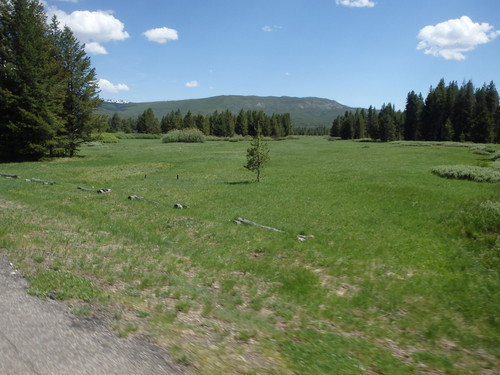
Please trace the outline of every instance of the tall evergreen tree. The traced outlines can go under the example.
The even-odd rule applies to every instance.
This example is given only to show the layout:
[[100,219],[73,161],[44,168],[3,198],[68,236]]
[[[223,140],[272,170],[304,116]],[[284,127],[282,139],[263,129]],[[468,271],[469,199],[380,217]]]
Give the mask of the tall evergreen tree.
[[66,26],[60,31],[57,20],[53,17],[51,31],[56,51],[56,57],[60,71],[60,81],[64,86],[64,97],[61,114],[64,123],[57,135],[56,141],[60,149],[64,150],[63,155],[74,156],[80,144],[92,139],[92,133],[97,130],[98,122],[93,114],[95,109],[101,104],[95,70],[91,65],[90,57],[87,56],[83,45],[78,42],[70,28]]
[[435,89],[431,87],[425,101],[423,112],[423,118],[422,137],[424,140],[435,141],[442,140],[442,136],[445,123],[447,118],[446,103],[447,94],[444,79],[441,79]]
[[235,118],[233,114],[228,110],[225,110],[225,111],[221,113],[221,121],[223,125],[223,136],[227,137],[231,137],[234,136],[235,132]]
[[495,115],[494,134],[494,142],[496,143],[500,143],[500,106],[499,106],[496,111]]
[[394,106],[390,103],[386,104],[388,105],[383,104],[379,113],[379,118],[378,120],[379,124],[379,128],[380,140],[383,142],[392,141],[396,139],[396,126],[395,111]]
[[494,135],[494,116],[489,110],[487,103],[487,93],[486,86],[483,86],[483,88],[477,90],[475,94],[475,98],[474,119],[473,124],[471,130],[471,140],[475,142],[482,143],[489,143],[493,141]]
[[486,105],[489,112],[495,114],[499,106],[500,106],[499,101],[500,100],[498,92],[495,85],[493,81],[491,81],[489,85],[485,87],[486,95]]
[[280,116],[281,121],[281,125],[284,132],[284,136],[287,136],[292,134],[292,121],[290,113],[285,113]]
[[375,140],[379,139],[380,138],[379,127],[377,110],[374,107],[370,106],[368,110],[367,117],[367,132],[369,137]]
[[340,136],[344,139],[352,139],[354,136],[354,116],[351,111],[346,111],[341,121],[340,132]]
[[420,138],[420,132],[422,125],[422,114],[424,103],[421,94],[417,95],[413,90],[407,96],[405,111],[405,118],[403,135],[405,140],[416,140]]
[[242,109],[238,114],[236,118],[235,125],[235,133],[239,135],[244,136],[248,134],[248,117],[246,112]]
[[341,117],[342,116],[338,116],[333,120],[329,135],[332,137],[339,137],[340,135]]
[[183,119],[183,123],[182,127],[183,129],[187,129],[194,128],[195,126],[195,120],[190,110],[189,109]]
[[456,100],[452,115],[452,121],[454,129],[454,141],[463,141],[470,140],[470,132],[473,126],[475,102],[475,91],[473,82],[469,81],[463,84],[460,89]]
[[366,114],[364,109],[360,109],[362,110],[356,110],[355,114],[354,129],[354,138],[357,139],[365,138],[366,136]]
[[209,117],[201,114],[199,114],[195,116],[195,126],[206,135],[210,135],[210,128]]
[[138,133],[157,134],[161,133],[160,123],[157,118],[156,118],[152,109],[149,108],[143,112],[138,118],[137,123],[137,129],[136,129]]
[[118,113],[116,112],[115,112],[109,121],[109,125],[108,128],[110,132],[118,132],[118,131],[122,130],[123,126],[122,125],[122,121]]
[[62,99],[61,84],[56,61],[54,60],[55,48],[50,37],[45,13],[42,4],[36,0],[0,0],[0,110],[2,114],[0,118],[0,160],[36,160],[49,155],[54,145],[55,136],[61,131],[63,123],[60,117]]

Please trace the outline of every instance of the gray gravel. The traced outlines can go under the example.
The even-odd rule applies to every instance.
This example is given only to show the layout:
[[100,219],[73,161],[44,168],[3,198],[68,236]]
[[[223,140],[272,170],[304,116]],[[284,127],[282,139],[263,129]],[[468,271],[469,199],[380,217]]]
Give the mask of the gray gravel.
[[69,313],[67,305],[61,302],[49,300],[43,300],[27,295],[28,282],[14,270],[5,255],[0,254],[0,374],[5,375],[84,375],[104,375],[149,374],[175,375],[184,373],[169,363],[168,352],[144,340],[120,338],[100,322],[76,317]]

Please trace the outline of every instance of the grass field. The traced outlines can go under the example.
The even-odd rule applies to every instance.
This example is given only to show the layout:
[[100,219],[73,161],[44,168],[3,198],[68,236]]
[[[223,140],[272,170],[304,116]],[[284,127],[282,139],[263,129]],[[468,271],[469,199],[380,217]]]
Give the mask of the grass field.
[[[174,360],[196,374],[492,374],[500,367],[499,318],[500,184],[444,179],[430,172],[435,165],[486,165],[485,156],[474,154],[467,148],[437,146],[405,147],[399,144],[361,143],[310,138],[270,142],[271,160],[260,183],[253,183],[254,175],[243,168],[248,142],[208,142],[201,144],[165,144],[157,140],[125,140],[120,143],[84,148],[80,158],[0,165],[0,172],[18,174],[20,179],[0,178],[0,247],[33,283],[29,293],[43,297],[51,294],[68,301],[75,315],[108,319],[120,336],[147,334],[171,352]],[[281,233],[233,222],[237,216],[287,232]],[[113,189],[108,195],[80,190],[76,187]],[[57,182],[50,186],[24,180],[33,177]],[[129,195],[141,195],[149,200],[127,200]],[[304,241],[297,240],[298,233],[315,237]],[[175,203],[187,205],[187,209],[173,209]]]

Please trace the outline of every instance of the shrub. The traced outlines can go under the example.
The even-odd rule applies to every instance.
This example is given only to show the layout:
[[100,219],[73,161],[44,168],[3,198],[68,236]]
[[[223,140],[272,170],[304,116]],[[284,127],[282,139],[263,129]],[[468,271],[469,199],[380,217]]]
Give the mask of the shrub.
[[500,171],[500,159],[498,159],[496,160],[490,164],[490,168],[492,168],[492,169]]
[[102,143],[116,143],[120,142],[120,140],[115,134],[107,133],[102,133],[95,139],[98,141]]
[[434,144],[430,142],[420,141],[394,141],[390,143],[402,146],[415,147],[428,147],[433,145]]
[[253,138],[250,136],[245,136],[235,135],[231,137],[220,137],[209,135],[211,136],[206,136],[206,140],[209,141],[223,141],[236,142],[245,141],[249,141]]
[[496,151],[492,156],[491,159],[492,161],[496,161],[496,160],[500,159],[500,151]]
[[476,149],[484,149],[484,145],[471,143],[452,142],[442,141],[393,141],[392,144],[396,144],[402,146],[437,146],[452,147],[456,147]]
[[490,154],[489,152],[483,149],[476,149],[478,150],[474,150],[473,153],[474,154],[485,156],[489,156]]
[[370,142],[376,142],[378,141],[371,138],[360,138],[358,139],[353,139],[353,142],[359,142],[363,143]]
[[439,166],[432,168],[432,173],[436,174],[442,177],[460,179],[464,179],[479,182],[500,182],[500,172],[492,168],[488,168],[473,166],[456,165],[454,166]]
[[185,129],[183,130],[172,130],[167,133],[162,139],[163,144],[164,143],[183,142],[188,143],[201,143],[205,142],[205,135],[198,129]]
[[160,139],[162,135],[158,134],[157,134],[137,133],[115,133],[116,137],[120,139]]

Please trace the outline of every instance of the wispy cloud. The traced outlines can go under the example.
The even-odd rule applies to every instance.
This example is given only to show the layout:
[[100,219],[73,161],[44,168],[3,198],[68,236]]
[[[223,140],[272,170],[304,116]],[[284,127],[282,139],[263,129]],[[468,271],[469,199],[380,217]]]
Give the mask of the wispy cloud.
[[75,11],[69,14],[52,6],[48,11],[49,17],[56,15],[61,25],[70,27],[74,34],[81,42],[85,43],[87,52],[95,54],[107,54],[105,47],[101,44],[111,41],[120,41],[129,38],[129,34],[124,30],[125,26],[122,22],[113,16],[112,11]]
[[162,44],[172,40],[178,40],[178,31],[174,29],[172,29],[165,27],[161,27],[163,28],[157,28],[148,30],[142,34],[148,39],[148,40],[154,42]]
[[463,60],[467,57],[463,53],[474,50],[478,45],[488,43],[492,41],[500,35],[500,31],[494,31],[492,26],[487,23],[475,23],[467,16],[463,16],[458,19],[451,19],[433,26],[431,25],[426,26],[419,31],[417,38],[421,40],[417,46],[417,50],[424,50],[425,54],[442,57],[448,60]]
[[193,80],[188,82],[184,85],[189,88],[194,88],[199,86],[199,82],[197,80]]
[[122,83],[118,84],[114,84],[109,81],[110,80],[103,79],[99,79],[98,84],[101,91],[108,93],[117,93],[121,91],[129,91],[129,87],[125,84]]
[[277,30],[282,29],[282,27],[277,25],[269,26],[270,25],[266,25],[262,27],[262,30],[266,32],[272,32]]
[[336,4],[339,5],[350,7],[374,7],[376,4],[376,2],[369,0],[336,0]]

